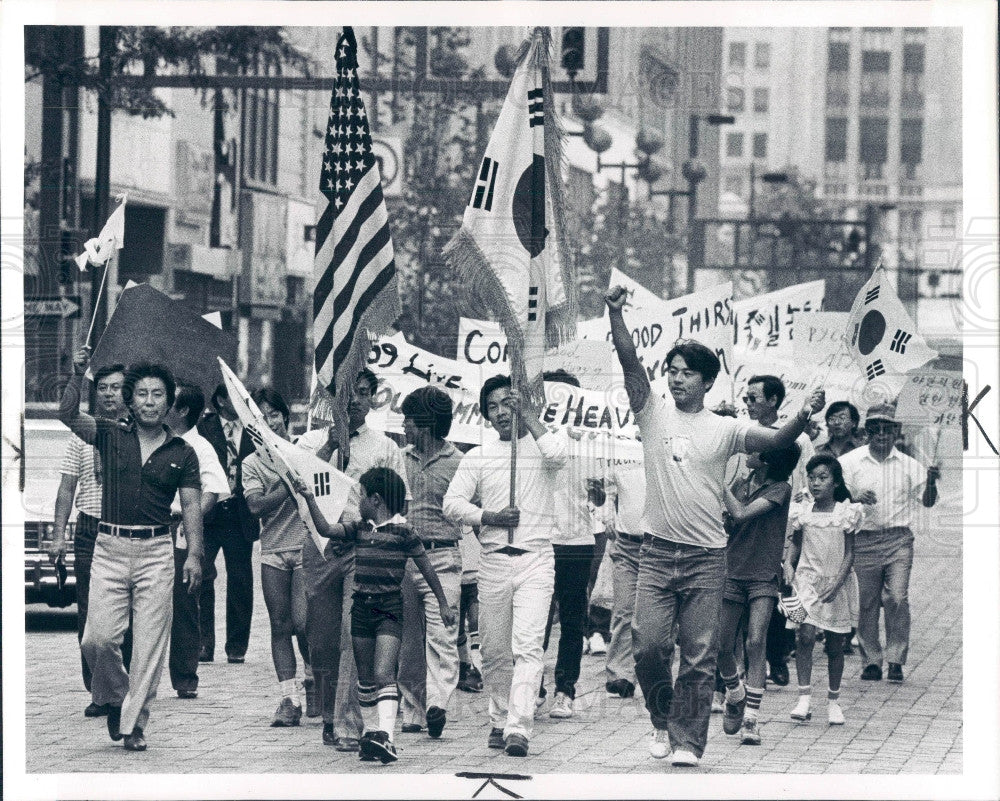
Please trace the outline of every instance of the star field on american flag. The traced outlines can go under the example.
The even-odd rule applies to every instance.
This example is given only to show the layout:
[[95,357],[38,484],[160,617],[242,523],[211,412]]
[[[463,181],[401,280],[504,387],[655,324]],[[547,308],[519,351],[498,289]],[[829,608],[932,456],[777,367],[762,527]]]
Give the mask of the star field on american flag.
[[336,53],[336,83],[332,94],[330,112],[325,139],[326,147],[321,174],[320,189],[337,212],[343,208],[362,175],[375,163],[368,120],[360,92],[357,71],[357,53],[347,37],[342,35],[338,41]]

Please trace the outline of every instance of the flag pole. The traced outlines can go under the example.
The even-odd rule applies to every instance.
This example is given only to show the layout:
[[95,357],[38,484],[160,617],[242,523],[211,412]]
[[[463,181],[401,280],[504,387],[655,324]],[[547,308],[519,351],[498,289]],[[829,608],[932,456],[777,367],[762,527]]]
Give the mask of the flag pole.
[[97,312],[102,299],[105,293],[105,285],[109,269],[108,262],[102,265],[102,277],[99,291],[96,296],[95,306],[92,310],[92,316],[87,336],[85,342],[86,346],[91,347],[91,340],[97,316]]
[[[509,506],[513,507],[516,503],[516,485],[517,463],[517,445],[519,434],[520,412],[520,402],[515,409],[512,418],[511,441],[510,489],[509,496]],[[512,544],[514,539],[514,526],[508,527],[508,544]],[[514,386],[516,391],[517,386],[516,383]]]

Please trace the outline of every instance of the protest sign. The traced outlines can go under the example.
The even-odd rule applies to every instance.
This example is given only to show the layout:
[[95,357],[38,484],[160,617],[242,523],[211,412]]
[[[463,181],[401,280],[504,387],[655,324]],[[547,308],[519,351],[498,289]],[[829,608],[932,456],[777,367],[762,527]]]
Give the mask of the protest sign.
[[943,428],[960,428],[962,415],[963,376],[958,371],[921,370],[908,374],[898,397],[896,413],[897,421],[906,425],[927,426]]
[[216,359],[221,358],[229,363],[236,363],[237,341],[233,334],[222,330],[187,307],[146,284],[136,284],[125,288],[93,353],[90,370],[94,373],[104,367],[117,363],[128,365],[141,361],[159,363],[170,369],[176,379],[198,384],[208,400],[223,377]]
[[825,280],[821,280],[794,285],[762,295],[733,302],[733,350],[750,352],[760,350],[773,352],[789,350],[792,346],[794,324],[797,314],[821,311],[825,290]]

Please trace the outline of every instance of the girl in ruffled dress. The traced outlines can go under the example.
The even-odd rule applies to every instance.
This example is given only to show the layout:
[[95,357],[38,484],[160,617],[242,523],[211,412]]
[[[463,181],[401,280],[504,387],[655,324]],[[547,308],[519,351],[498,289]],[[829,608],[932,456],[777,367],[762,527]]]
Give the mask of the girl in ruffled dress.
[[864,506],[853,502],[844,482],[841,465],[833,455],[821,454],[810,459],[806,466],[809,490],[813,500],[793,505],[789,517],[794,536],[786,568],[786,582],[791,583],[808,616],[796,633],[796,661],[799,695],[798,702],[790,716],[795,721],[810,720],[812,656],[818,628],[825,631],[825,648],[828,658],[828,721],[830,725],[843,725],[845,721],[839,702],[840,685],[844,666],[844,644],[858,618],[859,598],[857,581],[852,569],[855,532],[863,519]]

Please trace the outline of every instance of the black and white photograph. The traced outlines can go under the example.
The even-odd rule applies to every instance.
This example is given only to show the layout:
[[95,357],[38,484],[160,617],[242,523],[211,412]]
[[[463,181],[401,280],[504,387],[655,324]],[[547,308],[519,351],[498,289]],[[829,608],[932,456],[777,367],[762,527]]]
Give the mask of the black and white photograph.
[[979,0],[575,3],[7,2],[2,13],[3,770],[11,798],[651,798],[655,797],[1000,798],[998,687],[1000,253],[998,249],[997,6]]

